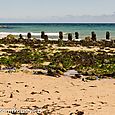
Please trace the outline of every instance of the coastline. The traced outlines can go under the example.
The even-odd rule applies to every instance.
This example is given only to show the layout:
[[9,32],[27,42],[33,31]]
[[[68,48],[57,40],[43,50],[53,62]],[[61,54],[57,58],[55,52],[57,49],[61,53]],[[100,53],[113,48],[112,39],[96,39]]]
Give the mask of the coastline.
[[[64,40],[56,41],[52,41],[43,39],[42,41],[35,39],[30,38],[24,39],[22,38],[18,39],[14,35],[10,35],[5,38],[0,39],[0,85],[1,88],[0,93],[0,108],[12,108],[14,107],[18,109],[34,109],[38,108],[45,109],[44,114],[57,115],[61,114],[66,115],[76,114],[80,113],[87,115],[97,114],[104,115],[112,114],[114,115],[115,111],[115,105],[114,101],[115,93],[114,89],[115,85],[115,73],[114,69],[115,65],[114,63],[115,51],[115,45],[114,41],[110,40],[100,41],[92,41],[91,39],[87,40],[76,41],[72,40],[62,41]],[[6,113],[0,113],[0,115],[9,115]],[[70,72],[68,76],[67,74],[68,70]],[[36,113],[33,114],[36,115]]]

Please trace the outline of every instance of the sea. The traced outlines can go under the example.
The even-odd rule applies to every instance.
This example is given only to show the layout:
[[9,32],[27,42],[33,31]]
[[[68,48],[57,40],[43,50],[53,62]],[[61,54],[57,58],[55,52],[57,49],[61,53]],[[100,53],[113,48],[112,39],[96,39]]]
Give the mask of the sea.
[[78,32],[79,33],[79,37],[80,39],[84,39],[86,37],[91,36],[91,32],[94,31],[96,33],[97,39],[105,39],[106,33],[108,30],[110,33],[110,37],[111,39],[115,39],[115,23],[0,23],[0,36],[5,36],[9,34],[17,35],[21,34],[25,36],[26,36],[29,31],[34,37],[39,38],[41,34],[41,31],[44,31],[48,36],[48,37],[53,39],[54,38],[58,38],[59,32],[60,31],[62,31],[64,33],[64,37],[67,37],[68,33],[72,33],[73,39],[75,35],[75,32]]

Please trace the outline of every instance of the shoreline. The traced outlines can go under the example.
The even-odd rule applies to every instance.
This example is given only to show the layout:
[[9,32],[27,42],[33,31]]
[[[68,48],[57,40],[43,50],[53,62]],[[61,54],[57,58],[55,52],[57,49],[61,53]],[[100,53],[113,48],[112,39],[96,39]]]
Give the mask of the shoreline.
[[[115,101],[114,103],[115,91],[114,89],[115,85],[115,73],[114,69],[115,65],[114,63],[115,59],[115,43],[110,41],[88,41],[84,40],[80,41],[49,41],[45,40],[41,41],[33,39],[18,39],[11,35],[4,39],[0,39],[0,88],[1,86],[0,93],[0,108],[11,108],[16,107],[18,110],[23,109],[28,109],[33,110],[38,108],[45,109],[43,114],[56,115],[72,115],[80,113],[83,115],[93,115],[91,114],[98,115],[114,115],[115,111]],[[0,115],[9,115],[6,113],[0,113]],[[38,115],[35,112],[34,115]]]

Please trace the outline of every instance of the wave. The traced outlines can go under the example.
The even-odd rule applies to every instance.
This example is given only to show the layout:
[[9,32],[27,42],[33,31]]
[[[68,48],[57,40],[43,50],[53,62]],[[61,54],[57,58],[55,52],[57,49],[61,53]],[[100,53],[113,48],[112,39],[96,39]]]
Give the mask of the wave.
[[[8,34],[17,35],[22,34],[23,35],[27,35],[27,33],[25,32],[0,32],[0,35],[10,35]],[[46,35],[51,36],[58,36],[60,34],[58,33],[45,33]],[[41,33],[35,33],[31,32],[30,31],[31,35],[35,35],[36,36],[41,35]]]
[[[23,33],[21,32],[22,33],[18,32],[0,32],[0,35],[6,35],[6,36],[10,34],[15,35],[17,36],[21,34],[25,36],[28,34],[24,32]],[[45,33],[46,35],[51,36],[58,36],[60,34],[58,33]],[[31,35],[36,36],[40,36],[42,34],[40,33],[35,33],[31,32]]]

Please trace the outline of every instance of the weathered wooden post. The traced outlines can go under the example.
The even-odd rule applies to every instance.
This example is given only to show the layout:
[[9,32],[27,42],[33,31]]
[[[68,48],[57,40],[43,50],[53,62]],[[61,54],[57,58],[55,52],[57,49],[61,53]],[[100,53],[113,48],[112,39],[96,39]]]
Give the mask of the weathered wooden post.
[[29,33],[31,32],[27,33],[27,38],[31,38],[31,33]]
[[96,41],[96,36],[95,32],[91,32],[91,39],[94,41]]
[[75,32],[75,38],[78,39],[79,39],[79,33],[77,32]]
[[110,32],[108,30],[106,33],[106,39],[108,39],[109,41],[110,37]]
[[45,32],[43,30],[41,33],[41,38],[44,38]]
[[59,32],[59,36],[58,43],[59,47],[62,46],[63,46],[63,32],[61,31]]
[[19,39],[23,39],[23,37],[21,33],[19,36]]
[[61,30],[59,33],[59,38],[62,39],[63,39],[63,32]]
[[68,40],[71,41],[72,41],[72,34],[70,33],[68,33]]
[[44,41],[47,42],[48,40],[48,35],[44,35]]

